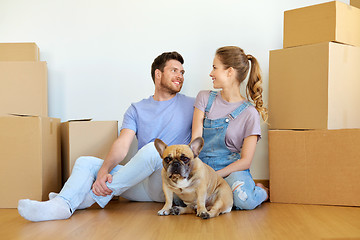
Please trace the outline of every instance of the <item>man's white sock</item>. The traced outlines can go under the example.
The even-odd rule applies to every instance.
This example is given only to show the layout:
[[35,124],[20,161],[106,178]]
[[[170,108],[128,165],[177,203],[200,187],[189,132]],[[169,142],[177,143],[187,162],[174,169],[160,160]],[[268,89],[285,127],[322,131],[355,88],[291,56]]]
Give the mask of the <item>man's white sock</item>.
[[27,220],[36,222],[41,221],[57,220],[68,219],[72,214],[70,208],[66,201],[60,197],[56,197],[50,200],[42,202],[26,199],[19,200],[18,206],[18,210],[19,214]]
[[58,193],[52,192],[50,192],[48,196],[49,196],[49,200],[53,199],[54,198],[58,195]]

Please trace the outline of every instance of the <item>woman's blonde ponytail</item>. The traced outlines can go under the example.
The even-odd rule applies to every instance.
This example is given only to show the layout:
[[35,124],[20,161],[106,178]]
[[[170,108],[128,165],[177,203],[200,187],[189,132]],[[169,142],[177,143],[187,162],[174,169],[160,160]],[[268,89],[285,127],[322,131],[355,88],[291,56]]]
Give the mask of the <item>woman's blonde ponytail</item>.
[[262,79],[261,72],[257,59],[251,55],[247,55],[247,58],[250,60],[251,64],[250,76],[249,77],[246,89],[246,92],[248,100],[251,98],[255,105],[255,107],[261,115],[263,120],[266,121],[268,117],[268,109],[263,106],[262,91],[263,93],[262,83]]

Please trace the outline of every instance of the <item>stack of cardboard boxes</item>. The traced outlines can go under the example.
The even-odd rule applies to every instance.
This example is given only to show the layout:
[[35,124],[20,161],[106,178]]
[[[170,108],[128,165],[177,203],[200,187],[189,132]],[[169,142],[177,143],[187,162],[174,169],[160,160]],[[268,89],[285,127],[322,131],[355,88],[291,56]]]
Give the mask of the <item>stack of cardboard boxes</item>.
[[48,200],[49,191],[58,192],[62,186],[62,182],[66,181],[70,174],[75,161],[79,156],[94,156],[104,159],[109,151],[118,134],[118,121],[95,121],[85,120],[60,123],[60,119],[48,117],[47,63],[39,60],[39,49],[35,43],[0,43],[0,159],[1,163],[0,172],[0,208],[16,208],[19,199],[27,198],[35,200]]
[[17,207],[17,201],[22,198],[27,198],[39,200],[45,200],[49,191],[59,191],[61,184],[60,134],[60,119],[48,117],[47,68],[46,62],[39,61],[39,49],[35,43],[1,43],[0,48],[0,158],[1,162],[0,175],[0,208]]
[[360,175],[360,114],[360,9],[341,2],[335,1],[284,12],[284,40],[283,49],[270,51],[269,96],[269,154],[270,176],[270,198],[272,202],[355,206],[360,206],[360,186],[358,182]]

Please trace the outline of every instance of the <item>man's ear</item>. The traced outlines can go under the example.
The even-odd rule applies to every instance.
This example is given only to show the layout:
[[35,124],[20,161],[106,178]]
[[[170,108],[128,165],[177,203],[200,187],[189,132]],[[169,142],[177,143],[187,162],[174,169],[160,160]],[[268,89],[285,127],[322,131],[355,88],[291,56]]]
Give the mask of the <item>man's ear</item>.
[[194,155],[194,159],[195,158],[199,155],[201,150],[202,150],[204,143],[204,141],[202,137],[198,137],[192,141],[189,145],[189,146],[191,149]]
[[155,139],[154,144],[156,148],[159,153],[161,158],[162,158],[164,150],[168,147],[167,146],[163,141],[159,139]]
[[162,72],[158,69],[156,69],[154,73],[154,83],[155,85],[159,84],[162,76]]
[[155,72],[155,77],[157,78],[161,78],[162,72],[158,69],[156,69]]

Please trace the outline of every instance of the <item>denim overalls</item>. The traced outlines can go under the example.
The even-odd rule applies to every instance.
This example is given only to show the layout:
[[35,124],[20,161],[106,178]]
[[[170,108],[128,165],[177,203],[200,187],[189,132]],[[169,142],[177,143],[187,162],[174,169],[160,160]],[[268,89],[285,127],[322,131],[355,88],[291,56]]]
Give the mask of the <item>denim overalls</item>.
[[[228,117],[212,120],[207,118],[208,114],[217,94],[215,91],[211,91],[205,111],[205,117],[203,125],[203,136],[205,143],[203,148],[199,156],[200,159],[211,167],[216,171],[219,170],[240,159],[240,153],[235,153],[230,151],[225,144],[225,136],[229,123],[242,113],[245,109],[251,105],[251,102],[246,101],[231,113],[226,116]],[[255,186],[255,184],[250,173],[249,169],[243,171],[233,172],[228,177],[224,178],[233,190],[234,206],[237,209],[245,209],[249,210],[255,208],[263,202],[267,198],[267,194],[265,190],[259,187]]]

